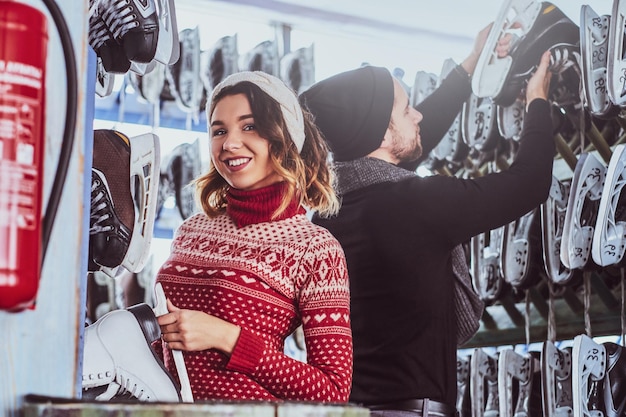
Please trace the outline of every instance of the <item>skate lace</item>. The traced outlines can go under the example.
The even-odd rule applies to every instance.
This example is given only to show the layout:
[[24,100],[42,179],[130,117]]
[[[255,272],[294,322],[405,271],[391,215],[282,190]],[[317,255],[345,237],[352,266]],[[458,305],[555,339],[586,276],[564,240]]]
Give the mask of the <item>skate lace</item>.
[[102,181],[96,174],[92,174],[91,196],[90,225],[89,235],[92,235],[114,229],[112,217],[108,208],[108,204],[105,187]]
[[131,395],[141,401],[150,401],[150,395],[137,385],[139,384],[133,382],[130,377],[126,376],[118,371],[116,377],[116,381],[119,386],[118,391],[118,395],[122,395],[127,393]]
[[139,26],[140,24],[131,1],[132,0],[106,0],[104,6],[103,18],[115,39],[120,39],[131,30]]
[[90,2],[89,15],[89,26],[88,41],[90,45],[94,50],[98,50],[105,42],[111,39],[110,33],[104,21],[103,21],[98,9],[99,2]]

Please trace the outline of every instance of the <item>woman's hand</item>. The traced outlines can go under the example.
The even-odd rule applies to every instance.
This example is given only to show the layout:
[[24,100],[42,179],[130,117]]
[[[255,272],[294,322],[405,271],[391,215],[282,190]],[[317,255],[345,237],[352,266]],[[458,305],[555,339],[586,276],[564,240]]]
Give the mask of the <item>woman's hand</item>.
[[231,323],[211,315],[198,311],[177,308],[168,298],[167,303],[168,313],[157,318],[162,332],[162,338],[170,349],[189,351],[199,351],[209,349],[217,349],[229,355],[232,353],[240,333],[240,328]]

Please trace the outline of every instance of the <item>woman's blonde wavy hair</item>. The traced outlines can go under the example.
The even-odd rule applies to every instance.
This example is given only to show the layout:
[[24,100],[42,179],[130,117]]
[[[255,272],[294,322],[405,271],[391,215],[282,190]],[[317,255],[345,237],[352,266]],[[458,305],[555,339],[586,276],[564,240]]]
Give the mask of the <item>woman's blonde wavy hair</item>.
[[[258,134],[269,141],[270,160],[275,170],[288,184],[281,203],[274,213],[272,218],[279,217],[294,198],[298,198],[301,205],[318,212],[320,216],[327,217],[336,213],[339,209],[339,201],[333,188],[335,176],[329,161],[329,149],[321,134],[313,121],[313,116],[303,108],[305,139],[301,152],[298,151],[289,133],[278,102],[264,92],[252,82],[244,81],[232,86],[226,87],[216,95],[207,112],[207,121],[210,136],[210,120],[217,103],[226,96],[243,94],[248,98]],[[208,172],[195,180],[196,197],[204,212],[210,217],[214,217],[225,212],[227,204],[226,196],[230,186],[211,163]]]

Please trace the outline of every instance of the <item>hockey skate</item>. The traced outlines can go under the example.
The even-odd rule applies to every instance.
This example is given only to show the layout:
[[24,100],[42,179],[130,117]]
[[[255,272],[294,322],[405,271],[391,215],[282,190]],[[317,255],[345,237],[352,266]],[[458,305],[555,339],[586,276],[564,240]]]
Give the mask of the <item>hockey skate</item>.
[[501,264],[503,279],[511,285],[514,289],[523,290],[529,288],[537,283],[540,278],[537,269],[541,259],[540,222],[539,208],[535,208],[515,221],[511,222],[504,227]]
[[238,61],[239,57],[237,46],[237,35],[222,37],[215,43],[211,49],[201,52],[200,61],[200,78],[207,92],[212,92],[215,87],[228,76],[239,71]]
[[115,38],[109,27],[106,23],[103,15],[104,11],[100,0],[89,0],[89,23],[88,42],[99,58],[106,73],[114,73],[125,74],[130,68],[132,62],[127,58],[123,47]]
[[498,369],[498,357],[490,355],[482,349],[476,349],[472,355],[470,363],[471,376],[470,377],[470,392],[472,417],[499,417]]
[[[596,343],[589,337],[583,334],[575,337],[572,354],[572,382],[573,404],[573,417],[609,417],[604,415],[603,398],[603,381],[606,375],[607,363],[607,353],[604,345]],[[621,415],[621,413],[613,416],[615,417]]]
[[573,412],[572,387],[572,359],[571,348],[561,349],[557,348],[553,342],[549,341],[544,341],[541,356],[541,376],[543,399],[543,415],[546,417],[571,417]]
[[278,47],[276,42],[267,40],[258,44],[251,50],[244,54],[242,69],[250,71],[262,71],[271,75],[279,76],[279,64]]
[[499,141],[502,139],[496,125],[496,106],[490,97],[481,98],[472,93],[469,98],[463,105],[461,120],[461,135],[465,143],[470,147],[482,152],[488,152],[494,150],[497,146]]
[[314,84],[315,78],[314,45],[297,49],[286,54],[281,57],[279,63],[280,73],[280,77],[292,90],[298,94],[304,91]]
[[607,118],[613,118],[618,114],[619,108],[612,103],[607,90],[607,68],[610,15],[599,16],[589,5],[582,5],[580,16],[580,45],[582,73],[582,82],[585,104],[591,114],[598,117]]
[[498,359],[498,388],[500,417],[522,417],[539,416],[541,413],[540,378],[540,365],[536,352],[530,352],[526,354],[520,354],[511,349],[508,349],[500,352]]
[[[94,135],[94,143],[92,175],[89,256],[90,272],[101,270],[114,277],[117,269],[120,265],[132,272],[137,272],[143,268],[150,254],[150,245],[152,240],[158,185],[155,174],[159,172],[160,155],[158,137],[153,134],[144,134],[130,139],[120,132],[109,130],[95,130]],[[119,162],[114,165],[111,161]]]
[[127,72],[127,77],[130,83],[137,92],[140,98],[147,103],[155,105],[159,104],[161,92],[165,83],[165,66],[162,64],[155,61],[155,68],[151,71],[142,75],[134,71]]
[[106,391],[95,397],[96,400],[107,401],[118,395],[127,394],[140,401],[151,402],[180,402],[181,398],[175,382],[151,347],[151,343],[160,338],[160,329],[153,311],[147,304],[140,304],[124,310],[117,310],[109,312],[93,324],[85,328],[82,371],[82,387],[84,397],[91,389],[107,386]]
[[199,139],[191,143],[183,143],[174,148],[164,161],[161,176],[167,178],[166,182],[171,189],[171,194],[175,195],[176,204],[182,219],[185,220],[197,211],[195,200],[195,188],[191,182],[201,174],[200,150]]
[[624,144],[619,144],[614,149],[607,169],[605,182],[602,191],[593,237],[592,248],[592,255],[594,262],[601,266],[618,265],[622,263],[626,242],[626,220],[624,211],[626,202],[622,196],[622,190],[626,181],[626,153]]
[[493,304],[502,295],[505,284],[500,266],[502,239],[504,226],[478,235],[471,238],[470,245],[471,253],[470,257],[471,261],[471,271],[473,282],[478,294],[487,305]]
[[504,138],[509,140],[520,141],[525,111],[524,102],[521,98],[517,98],[512,105],[504,107],[505,106],[497,106],[496,115],[497,126],[499,134]]
[[95,93],[100,97],[108,97],[112,93],[114,85],[115,78],[115,74],[107,72],[104,68],[101,57],[97,57],[97,65]]
[[180,59],[175,63],[167,67],[166,75],[171,92],[179,108],[186,113],[198,114],[202,98],[203,86],[200,76],[200,36],[199,29],[197,26],[192,29],[188,28],[181,31],[179,35],[180,41]]
[[598,212],[599,205],[606,173],[606,167],[592,153],[582,153],[578,160],[572,180],[572,185],[570,191],[563,230],[560,254],[561,260],[565,266],[571,269],[587,269],[595,267],[591,255],[591,245]]
[[175,8],[175,0],[156,0],[159,29],[157,47],[156,51],[154,55],[154,60],[166,65],[171,65],[177,62],[180,57],[180,47],[178,35],[178,29]]
[[541,216],[543,260],[548,278],[555,284],[562,285],[569,283],[573,276],[573,271],[564,265],[560,257],[563,232],[570,189],[570,182],[562,182],[553,176],[549,196],[547,200],[540,206]]
[[626,1],[622,0],[614,0],[610,20],[608,37],[607,80],[608,93],[609,97],[614,104],[618,106],[626,106],[626,57],[624,53],[625,47],[626,25]]
[[471,358],[467,356],[463,357],[457,355],[457,400],[456,407],[459,417],[471,417],[470,379],[470,364]]
[[[538,2],[534,0],[509,0],[503,4],[490,32],[483,50],[478,60],[472,81],[473,92],[479,97],[492,97],[495,103],[506,107],[512,104],[521,93],[525,83],[536,67],[543,52],[558,44],[579,44],[579,27],[574,23],[555,6],[548,2]],[[496,49],[498,40],[508,32],[515,37],[508,54],[501,58],[497,56]]]
[[410,96],[410,105],[414,108],[433,92],[437,87],[438,83],[438,79],[437,75],[423,71],[417,71],[414,82],[411,87]]

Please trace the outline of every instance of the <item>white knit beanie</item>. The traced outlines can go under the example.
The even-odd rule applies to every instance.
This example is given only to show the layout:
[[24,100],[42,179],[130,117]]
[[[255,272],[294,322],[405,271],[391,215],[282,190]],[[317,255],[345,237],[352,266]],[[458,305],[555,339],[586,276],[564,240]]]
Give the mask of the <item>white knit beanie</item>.
[[216,95],[226,87],[235,85],[241,82],[248,81],[259,87],[263,91],[279,103],[288,131],[299,152],[301,151],[305,140],[304,123],[304,117],[296,94],[283,81],[276,77],[261,71],[241,71],[233,74],[227,77],[214,88],[211,97],[210,105],[207,106],[207,120],[209,124],[211,115],[209,113]]

